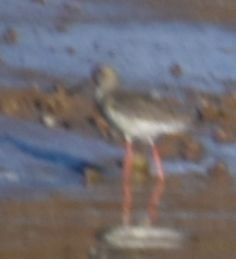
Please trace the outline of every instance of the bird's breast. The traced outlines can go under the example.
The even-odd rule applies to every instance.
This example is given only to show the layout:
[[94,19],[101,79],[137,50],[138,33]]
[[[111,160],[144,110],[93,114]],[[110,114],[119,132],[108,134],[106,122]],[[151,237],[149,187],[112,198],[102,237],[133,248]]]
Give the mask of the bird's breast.
[[126,136],[130,138],[135,138],[144,140],[156,138],[160,135],[165,134],[171,134],[179,132],[185,130],[186,126],[184,122],[180,120],[159,120],[149,119],[134,117],[127,116],[127,115],[109,107],[106,112],[108,119]]

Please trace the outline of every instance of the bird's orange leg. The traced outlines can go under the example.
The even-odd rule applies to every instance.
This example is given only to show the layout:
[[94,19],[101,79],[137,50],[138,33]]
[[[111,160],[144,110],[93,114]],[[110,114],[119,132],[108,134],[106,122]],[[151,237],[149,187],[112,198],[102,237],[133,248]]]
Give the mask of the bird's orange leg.
[[132,170],[133,158],[133,154],[132,141],[128,140],[126,140],[126,153],[124,161],[123,172],[123,224],[125,225],[129,225],[130,223],[131,214],[132,204],[132,187],[131,182]]
[[155,163],[157,172],[156,177],[156,184],[154,188],[154,190],[151,196],[148,207],[149,218],[151,223],[153,223],[156,219],[157,221],[158,215],[159,209],[158,209],[161,199],[163,193],[165,188],[165,177],[162,163],[160,155],[158,150],[154,143],[151,144],[152,148],[153,158]]

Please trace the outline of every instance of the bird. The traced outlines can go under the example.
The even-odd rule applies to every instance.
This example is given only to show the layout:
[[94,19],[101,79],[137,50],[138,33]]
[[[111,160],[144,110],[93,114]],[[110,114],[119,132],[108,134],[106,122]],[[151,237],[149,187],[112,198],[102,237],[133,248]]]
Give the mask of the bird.
[[148,204],[149,223],[152,224],[157,216],[157,212],[156,207],[160,204],[160,199],[165,188],[165,175],[161,157],[155,142],[160,136],[179,133],[188,130],[191,124],[191,117],[186,111],[183,104],[174,102],[171,98],[155,95],[149,92],[130,90],[121,87],[118,74],[115,69],[108,65],[100,65],[95,66],[91,72],[91,76],[96,88],[95,93],[95,100],[98,107],[101,112],[111,126],[123,135],[125,141],[126,151],[123,164],[123,203],[122,216],[124,225],[130,225],[131,221],[131,214],[133,201],[131,185],[133,157],[134,159],[133,145],[136,140],[140,141],[146,144],[150,145],[157,172],[156,173],[156,183]]

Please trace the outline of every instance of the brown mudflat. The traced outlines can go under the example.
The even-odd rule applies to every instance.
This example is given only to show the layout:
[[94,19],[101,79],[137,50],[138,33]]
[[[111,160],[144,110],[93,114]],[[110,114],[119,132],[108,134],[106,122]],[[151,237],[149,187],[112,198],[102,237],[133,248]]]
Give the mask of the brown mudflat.
[[[42,123],[41,118],[42,114],[49,114],[55,118],[58,122],[57,127],[71,130],[86,134],[92,134],[97,135],[99,130],[103,136],[108,137],[110,129],[108,125],[95,106],[95,105],[89,89],[86,95],[82,89],[75,92],[70,92],[67,86],[60,86],[49,90],[35,89],[31,87],[22,89],[6,88],[2,87],[0,90],[0,113],[12,117],[25,119]],[[191,110],[195,110],[195,112],[191,112],[197,127],[205,125],[210,126],[214,126],[211,132],[214,139],[220,142],[226,142],[231,143],[236,140],[236,100],[234,94],[228,93],[222,95],[214,94],[207,94],[198,92],[190,96],[187,105],[182,107],[186,112],[191,102]],[[163,156],[169,153],[173,155],[173,148],[179,146],[189,146],[194,145],[194,149],[201,150],[197,143],[188,135],[173,136],[165,137],[165,141],[160,141],[162,147],[163,143]],[[178,102],[170,99],[173,111]],[[181,153],[179,148],[176,153]],[[167,146],[170,151],[166,151]]]
[[[231,259],[235,252],[236,211],[235,202],[236,195],[235,180],[222,164],[209,168],[208,176],[202,176],[197,173],[191,173],[187,176],[173,176],[167,178],[167,189],[161,204],[159,225],[171,227],[186,231],[190,235],[188,245],[177,252],[165,251],[144,251],[140,253],[133,251],[116,251],[106,248],[102,248],[98,234],[108,227],[120,224],[120,182],[116,180],[108,182],[104,179],[95,184],[93,182],[88,191],[99,186],[97,193],[98,197],[103,197],[103,202],[89,198],[80,199],[79,195],[76,199],[55,195],[48,199],[32,201],[1,200],[0,241],[0,258],[7,258],[72,258],[89,258],[89,253],[101,259],[100,255],[105,253],[108,258],[155,258],[160,255],[165,258],[225,258]],[[96,121],[99,120],[90,98],[86,98],[82,93],[69,93],[63,88],[52,91],[30,90],[1,90],[1,112],[6,115],[19,118],[41,122],[38,118],[38,114],[42,112],[49,112],[59,121],[67,121],[70,127],[65,130],[77,131],[83,134],[97,134]],[[160,140],[160,149],[163,157],[179,157],[199,161],[204,154],[201,145],[189,135],[187,136],[175,136]],[[234,123],[232,109],[234,97],[225,96],[217,97],[213,95],[205,96],[211,105],[213,100],[220,98],[226,115],[218,117],[218,113],[210,116],[204,106],[200,106],[198,101],[196,105],[202,114],[197,123],[207,126],[209,122],[220,126],[225,117],[225,125]],[[136,215],[145,208],[147,194],[145,190],[150,190],[150,181],[145,180],[141,192],[137,193]],[[119,190],[113,199],[107,201],[105,197],[113,197],[114,189]],[[74,107],[81,107],[81,113],[76,113],[76,124]],[[66,129],[63,124],[58,124],[57,127]],[[90,124],[91,118],[95,124]],[[101,130],[105,129],[101,125]]]
[[221,1],[209,0],[203,0],[197,1],[193,0],[187,1],[189,0],[180,0],[182,1],[174,0],[169,0],[165,1],[157,0],[140,0],[136,1],[132,1],[141,5],[140,6],[146,7],[148,9],[152,9],[161,19],[168,20],[172,19],[175,20],[201,21],[207,22],[218,23],[232,24],[236,22],[235,14],[236,10],[236,3],[232,0]]
[[[46,200],[26,201],[0,200],[1,211],[0,254],[1,258],[56,258],[60,259],[89,258],[89,252],[99,257],[101,246],[99,235],[104,229],[120,223],[120,204],[116,197],[107,200],[104,196],[111,195],[119,184],[114,182],[108,187],[106,183],[100,184],[100,189],[97,193],[98,197],[103,197],[103,202],[92,199],[74,199],[55,195]],[[166,258],[222,258],[231,259],[236,251],[235,244],[236,219],[235,212],[236,208],[235,204],[236,192],[234,186],[235,180],[231,179],[226,185],[207,177],[200,177],[190,173],[188,177],[179,177],[175,176],[167,178],[167,190],[161,205],[161,212],[158,225],[165,226],[187,232],[189,237],[186,247],[176,251],[145,251],[141,252],[131,251],[113,251],[107,248],[101,252],[107,254],[109,258],[155,258],[160,255]],[[139,194],[136,207],[137,213],[143,210],[145,202],[145,192],[150,187],[146,186]],[[101,193],[106,189],[106,194]]]

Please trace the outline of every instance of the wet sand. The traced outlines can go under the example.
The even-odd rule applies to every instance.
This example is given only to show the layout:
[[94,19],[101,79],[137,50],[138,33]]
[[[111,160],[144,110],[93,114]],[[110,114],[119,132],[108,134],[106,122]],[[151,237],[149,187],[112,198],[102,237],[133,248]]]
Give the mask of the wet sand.
[[[60,189],[50,191],[46,198],[30,198],[33,189],[11,188],[7,191],[12,194],[6,198],[1,198],[0,205],[1,209],[0,258],[134,258],[156,258],[160,256],[166,258],[232,258],[235,252],[236,211],[235,200],[236,196],[235,181],[235,175],[222,165],[216,163],[203,174],[196,172],[188,172],[182,175],[171,175],[167,177],[166,189],[159,208],[159,218],[155,225],[168,227],[186,232],[188,237],[184,247],[176,251],[166,251],[160,250],[139,252],[130,250],[121,251],[108,247],[101,239],[101,233],[107,229],[121,224],[121,174],[111,177],[104,176],[98,180],[101,171],[95,171],[95,176],[85,175],[85,184],[75,187],[79,189],[71,195],[67,192],[60,192]],[[1,89],[1,96],[0,101],[2,114],[21,120],[26,120],[49,127],[49,131],[55,128],[67,132],[75,132],[81,136],[100,138],[122,145],[121,139],[112,138],[111,130],[98,112],[89,94],[82,91],[68,91],[63,85],[50,90],[30,89]],[[192,104],[196,111],[196,129],[207,128],[211,125],[233,130],[235,126],[235,113],[231,112],[235,107],[234,97],[227,95],[202,94],[198,91],[197,96],[193,95]],[[162,139],[159,143],[161,153],[164,158],[181,158],[196,162],[201,161],[205,154],[204,149],[196,137],[194,141],[190,134],[185,136],[175,136]],[[135,201],[134,222],[144,221],[146,204],[153,182],[149,176],[147,180],[141,177],[135,186]],[[46,114],[50,114],[55,120],[55,124],[46,124],[41,117]],[[215,140],[224,143],[233,143],[235,139],[235,133],[230,135],[230,139],[226,137]],[[215,139],[215,130],[210,133],[211,138]],[[107,163],[106,170],[108,171],[115,167],[109,167]],[[78,109],[85,112],[77,113]],[[104,123],[100,124],[103,119]]]
[[[163,226],[186,232],[188,236],[187,241],[182,249],[175,251],[164,251],[160,250],[152,251],[117,251],[106,246],[99,238],[99,234],[107,228],[120,225],[120,201],[121,197],[119,192],[109,201],[97,201],[92,198],[84,200],[53,195],[46,200],[27,201],[1,200],[1,219],[0,223],[1,231],[0,237],[1,241],[0,258],[89,258],[88,254],[94,256],[90,258],[156,258],[160,256],[166,258],[233,258],[235,251],[235,233],[236,229],[235,204],[236,193],[235,188],[235,183],[232,179],[227,183],[217,183],[207,177],[202,177],[192,174],[185,177],[168,177],[167,182],[167,190],[161,203],[159,220],[155,225]],[[140,190],[136,190],[136,207],[135,216],[144,214],[146,193],[150,186],[145,186]],[[96,192],[99,197],[106,189],[106,195],[112,196],[114,192],[114,187],[118,183],[110,183],[109,188],[103,183]]]

